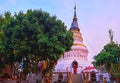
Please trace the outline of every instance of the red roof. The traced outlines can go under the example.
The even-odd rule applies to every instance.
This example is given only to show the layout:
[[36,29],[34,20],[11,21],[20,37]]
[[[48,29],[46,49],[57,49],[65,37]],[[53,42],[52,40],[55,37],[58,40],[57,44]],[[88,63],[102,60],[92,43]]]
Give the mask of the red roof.
[[88,70],[95,69],[95,67],[91,66],[89,66],[83,69],[84,70]]

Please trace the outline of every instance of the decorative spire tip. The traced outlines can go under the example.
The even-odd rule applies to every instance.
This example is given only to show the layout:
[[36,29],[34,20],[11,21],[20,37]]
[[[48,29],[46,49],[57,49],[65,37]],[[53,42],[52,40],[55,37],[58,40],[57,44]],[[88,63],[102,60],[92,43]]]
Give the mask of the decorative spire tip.
[[76,18],[76,4],[75,2],[74,9],[74,18]]

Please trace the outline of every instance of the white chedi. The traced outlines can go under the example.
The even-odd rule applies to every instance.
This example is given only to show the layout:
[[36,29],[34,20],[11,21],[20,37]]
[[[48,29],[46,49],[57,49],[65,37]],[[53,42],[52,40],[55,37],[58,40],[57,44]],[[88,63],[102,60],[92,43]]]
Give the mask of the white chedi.
[[[73,35],[73,40],[74,38],[73,45],[74,46],[72,46],[70,51],[68,52],[64,52],[64,53],[60,59],[59,59],[57,64],[55,68],[55,72],[65,72],[67,71],[75,73],[76,71],[76,73],[80,73],[84,68],[91,65],[91,64],[88,60],[87,58],[88,54],[88,50],[86,46],[83,44],[83,40],[82,35],[80,32],[80,31],[77,20],[76,11],[76,6],[74,9],[74,16],[73,21],[71,25],[70,31],[72,31]],[[76,69],[77,67],[77,71]]]

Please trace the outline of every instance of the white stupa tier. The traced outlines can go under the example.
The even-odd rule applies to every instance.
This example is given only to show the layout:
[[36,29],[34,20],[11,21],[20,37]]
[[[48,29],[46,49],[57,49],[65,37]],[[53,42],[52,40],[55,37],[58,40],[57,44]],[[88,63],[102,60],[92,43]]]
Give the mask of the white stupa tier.
[[80,31],[77,20],[76,13],[76,5],[74,8],[74,16],[73,21],[71,25],[70,31],[74,32],[73,33],[74,43],[73,41],[73,46],[72,46],[70,51],[69,52],[65,52],[59,60],[55,68],[55,71],[58,72],[64,72],[69,71],[73,72],[74,70],[72,69],[76,68],[74,69],[78,69],[74,71],[76,72],[77,70],[77,73],[79,73],[86,67],[91,65],[92,64],[88,61],[87,57],[88,55],[88,51],[87,47],[83,44],[83,39],[81,34]]

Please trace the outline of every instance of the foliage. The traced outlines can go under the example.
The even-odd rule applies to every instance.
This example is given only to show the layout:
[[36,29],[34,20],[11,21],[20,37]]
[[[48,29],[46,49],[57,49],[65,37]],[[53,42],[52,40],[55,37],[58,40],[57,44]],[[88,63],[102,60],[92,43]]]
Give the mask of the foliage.
[[53,68],[55,63],[61,56],[65,51],[69,51],[73,43],[72,33],[71,32],[66,30],[66,27],[62,21],[57,19],[56,16],[50,16],[49,13],[45,12],[41,10],[28,10],[27,13],[23,13],[21,10],[18,14],[16,13],[15,12],[14,16],[9,16],[9,13],[5,14],[5,17],[10,19],[5,19],[5,23],[2,30],[3,32],[4,37],[2,41],[4,44],[4,48],[3,52],[5,60],[3,61],[7,64],[13,64],[17,61],[19,62],[23,61],[23,57],[24,58],[28,59],[26,64],[23,65],[29,66],[28,62],[29,64],[31,60],[32,62],[32,57],[33,55],[38,58],[37,59],[33,59],[33,61],[38,61],[33,65],[37,65],[39,60],[41,61],[44,60],[49,60],[47,61],[51,64],[47,65],[46,71],[48,71]]
[[95,57],[96,64],[97,66],[102,65],[107,65],[111,62],[112,63],[117,63],[117,60],[116,60],[118,56],[120,53],[120,46],[116,45],[118,44],[112,43],[110,44],[106,44],[108,45],[104,46],[103,50]]
[[118,73],[120,69],[119,67],[120,63],[118,62],[120,62],[119,58],[120,52],[120,45],[116,44],[113,40],[113,35],[112,30],[109,30],[110,38],[110,43],[109,43],[106,45],[104,47],[100,53],[96,56],[95,57],[94,56],[95,60],[93,63],[96,68],[101,68],[101,66],[105,66],[104,67],[111,75],[112,73],[112,77],[119,77],[120,75],[120,73]]
[[5,45],[4,40],[4,33],[2,29],[3,29],[3,25],[4,27],[6,23],[7,24],[9,19],[11,18],[11,13],[7,11],[7,13],[6,11],[4,15],[1,15],[0,13],[0,73],[1,71],[1,70],[4,66],[5,68],[4,59],[5,59],[4,55],[3,51],[4,52]]

